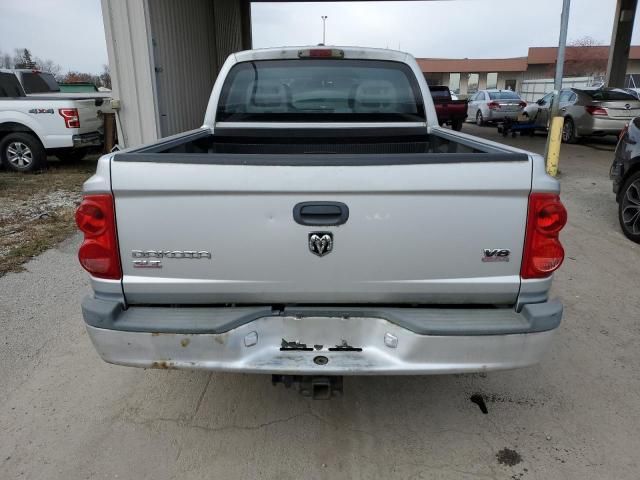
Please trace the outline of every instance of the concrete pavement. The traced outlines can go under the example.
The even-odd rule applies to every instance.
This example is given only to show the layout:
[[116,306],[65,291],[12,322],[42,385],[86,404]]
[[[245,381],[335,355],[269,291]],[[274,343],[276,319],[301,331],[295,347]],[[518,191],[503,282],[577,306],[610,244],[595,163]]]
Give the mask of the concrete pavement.
[[[601,141],[583,145],[563,145],[561,160],[563,199],[569,211],[569,224],[562,236],[568,256],[554,283],[554,294],[565,302],[565,316],[551,352],[542,364],[528,369],[479,375],[345,378],[345,397],[326,402],[313,402],[281,387],[273,388],[267,376],[134,369],[104,364],[98,357],[84,332],[79,303],[89,286],[74,256],[79,238],[74,237],[30,262],[26,272],[0,277],[0,479],[201,479],[210,478],[339,479],[356,478],[451,479],[637,479],[639,475],[640,427],[640,248],[620,234],[608,173],[614,144]],[[544,137],[507,139],[513,145],[539,151],[544,148]],[[465,125],[463,130],[501,141],[493,129]],[[469,398],[478,391],[488,397],[486,416]]]

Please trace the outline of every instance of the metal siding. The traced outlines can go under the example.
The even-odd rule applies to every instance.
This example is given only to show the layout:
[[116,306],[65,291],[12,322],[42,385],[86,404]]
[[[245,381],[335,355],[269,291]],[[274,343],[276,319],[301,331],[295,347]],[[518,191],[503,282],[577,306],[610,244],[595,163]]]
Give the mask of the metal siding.
[[167,136],[195,128],[202,125],[206,107],[218,68],[215,46],[213,42],[212,27],[214,16],[213,2],[209,0],[184,0],[180,2],[169,0],[149,0],[149,12],[153,43],[158,93],[158,105],[162,136]]
[[[158,138],[194,128],[202,124],[211,89],[220,67],[229,54],[239,50],[250,48],[250,8],[247,0],[185,0],[181,1],[161,0],[101,0],[109,60],[112,73],[114,97],[121,100],[119,132],[127,147],[152,142]],[[161,68],[157,74],[154,67]]]
[[243,49],[242,20],[241,1],[235,0],[213,0],[214,7],[215,35],[218,64],[222,65],[229,54]]
[[127,0],[117,1],[101,0],[109,62],[111,70],[114,98],[121,100],[121,109],[119,113],[119,134],[121,140],[127,147],[153,141],[158,137],[159,130],[157,122],[151,58],[145,0]]

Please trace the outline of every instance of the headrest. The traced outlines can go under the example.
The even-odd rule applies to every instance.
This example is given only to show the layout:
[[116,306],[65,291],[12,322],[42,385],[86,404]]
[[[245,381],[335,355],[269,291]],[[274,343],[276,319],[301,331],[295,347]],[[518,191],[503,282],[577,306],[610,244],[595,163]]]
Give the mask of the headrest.
[[288,104],[286,87],[278,81],[261,81],[257,84],[251,83],[248,88],[248,97],[249,99],[248,112],[258,113],[279,112],[287,111]]
[[355,102],[354,109],[355,113],[382,112],[393,108],[397,101],[395,88],[391,82],[384,80],[371,80],[362,82],[356,89],[354,97]]

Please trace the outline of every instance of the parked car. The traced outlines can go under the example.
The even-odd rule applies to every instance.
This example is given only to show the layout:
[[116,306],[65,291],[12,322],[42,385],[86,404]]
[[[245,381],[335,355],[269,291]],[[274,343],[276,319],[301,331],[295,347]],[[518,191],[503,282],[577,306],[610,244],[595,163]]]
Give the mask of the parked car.
[[[634,117],[640,115],[640,101],[629,93],[621,89],[607,88],[570,88],[559,91],[559,114],[564,117],[564,123],[562,135],[562,141],[566,143],[575,143],[580,137],[589,136],[619,135],[627,123]],[[527,106],[526,113],[541,127],[548,128],[551,103],[553,99],[553,93],[549,93],[540,99],[534,104]]]
[[525,101],[516,93],[510,90],[488,89],[490,90],[480,90],[469,98],[468,105],[467,118],[475,121],[477,125],[483,125],[489,122],[493,122],[502,121],[506,119],[515,120],[527,105]]
[[102,119],[97,113],[94,99],[75,100],[56,96],[27,97],[13,72],[8,70],[0,70],[0,163],[9,169],[22,172],[29,172],[45,167],[48,154],[59,156],[60,160],[75,161],[84,157],[90,148],[94,148],[102,145]]
[[212,90],[203,127],[144,146],[101,157],[96,175],[86,182],[76,219],[85,236],[79,251],[80,263],[91,274],[93,293],[81,303],[88,333],[99,354],[108,362],[139,367],[200,369],[273,374],[276,381],[293,382],[306,379],[322,393],[341,383],[333,376],[365,374],[434,374],[522,367],[542,360],[562,317],[562,304],[547,298],[553,275],[565,256],[557,235],[567,221],[557,181],[546,174],[543,157],[440,127],[428,88],[417,62],[409,53],[351,47],[287,47],[235,53],[226,60]]
[[59,84],[56,80],[54,75],[50,73],[37,70],[23,69],[6,70],[11,72],[15,75],[22,86],[27,96],[57,96],[61,98],[78,99],[95,99],[96,111],[99,110],[104,113],[109,112],[114,112],[111,108],[110,101],[112,95],[111,91],[103,91],[97,88],[92,84],[82,84],[81,91],[73,85],[79,84]]
[[450,125],[453,130],[460,131],[467,116],[467,100],[452,99],[450,89],[446,86],[433,85],[435,86],[429,86],[430,93],[435,106],[437,118],[440,125]]
[[636,243],[640,243],[640,117],[635,117],[623,130],[616,148],[613,162],[610,171],[610,177],[613,181],[613,191],[616,195],[616,200],[618,204],[618,213],[620,225],[623,232],[627,237]]

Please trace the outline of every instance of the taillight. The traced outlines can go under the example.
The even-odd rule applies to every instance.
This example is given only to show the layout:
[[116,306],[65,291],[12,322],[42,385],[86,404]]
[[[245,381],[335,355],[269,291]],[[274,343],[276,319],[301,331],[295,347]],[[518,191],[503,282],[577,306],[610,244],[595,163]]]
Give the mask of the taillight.
[[95,277],[107,279],[120,279],[122,275],[117,242],[113,198],[110,194],[85,195],[75,214],[77,226],[84,234],[84,240],[79,249],[78,257],[82,267]]
[[495,102],[489,102],[488,104],[488,108],[492,110],[495,110],[500,108],[500,107],[499,103]]
[[526,279],[547,277],[561,265],[564,259],[564,250],[559,240],[559,233],[567,221],[567,213],[557,194],[543,193],[531,193],[529,197],[529,206],[521,276]]
[[80,128],[80,121],[78,112],[78,108],[63,108],[58,110],[60,115],[64,118],[66,128]]
[[526,108],[527,104],[525,101],[521,101],[520,103],[519,101],[519,105],[520,109],[522,109]]
[[591,106],[586,106],[585,109],[588,113],[594,116],[608,116],[607,110],[604,108],[596,106],[593,106],[589,105]]

